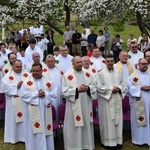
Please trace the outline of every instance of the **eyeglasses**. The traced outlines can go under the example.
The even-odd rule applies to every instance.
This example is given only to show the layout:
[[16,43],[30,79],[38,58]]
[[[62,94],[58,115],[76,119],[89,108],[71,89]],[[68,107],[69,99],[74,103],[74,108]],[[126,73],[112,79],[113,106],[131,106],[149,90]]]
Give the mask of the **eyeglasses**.
[[133,46],[132,49],[137,48],[137,46]]
[[64,50],[60,50],[63,52],[67,52],[69,50],[66,49]]

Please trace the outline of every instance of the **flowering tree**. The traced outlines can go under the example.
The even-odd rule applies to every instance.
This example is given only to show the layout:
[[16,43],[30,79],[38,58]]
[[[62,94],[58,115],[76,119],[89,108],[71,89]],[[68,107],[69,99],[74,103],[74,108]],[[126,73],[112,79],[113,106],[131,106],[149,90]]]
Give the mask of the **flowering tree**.
[[[26,20],[27,19],[35,19],[39,21],[43,21],[49,24],[56,30],[61,34],[63,34],[63,32],[58,28],[54,25],[55,21],[64,19],[64,10],[66,15],[65,25],[69,25],[71,13],[74,13],[78,15],[79,20],[82,24],[85,27],[89,26],[89,21],[94,18],[101,21],[106,23],[107,24],[114,20],[119,24],[123,24],[128,21],[132,17],[136,17],[137,21],[138,24],[141,31],[146,30],[150,30],[150,26],[145,22],[145,18],[150,14],[150,9],[149,0],[9,0],[9,5],[5,5],[0,5],[0,24],[3,25],[10,23],[15,23],[18,18]],[[3,1],[5,0],[0,0]]]

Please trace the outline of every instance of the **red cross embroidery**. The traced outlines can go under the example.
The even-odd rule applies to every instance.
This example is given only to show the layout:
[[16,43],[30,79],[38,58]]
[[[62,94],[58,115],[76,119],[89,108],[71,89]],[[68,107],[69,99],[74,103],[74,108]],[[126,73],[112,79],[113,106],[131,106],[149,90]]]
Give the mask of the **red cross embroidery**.
[[37,128],[41,127],[39,126],[41,125],[37,122],[35,122],[34,126]]
[[41,71],[46,72],[47,72],[47,69],[45,68]]
[[92,111],[91,113],[90,111],[90,117],[94,116],[93,115]]
[[88,74],[87,72],[86,75],[89,79],[90,75],[89,72]]
[[47,83],[46,84],[46,85],[49,89],[51,86],[51,84],[49,82]]
[[72,74],[71,76],[70,74],[68,77],[68,80],[72,80],[73,78]]
[[11,76],[10,75],[9,80],[13,80],[14,78],[15,77]]
[[138,119],[141,121],[145,120],[144,119],[143,115],[142,117],[141,115]]
[[137,80],[139,79],[135,77],[133,80],[135,82],[139,81]]
[[78,116],[76,116],[76,120],[79,121],[81,120],[81,118],[78,114]]
[[104,63],[105,63],[105,60],[101,61]]
[[96,70],[94,69],[91,70],[93,71],[91,72],[96,73]]
[[7,69],[5,69],[5,73],[6,73],[10,70]]
[[17,115],[19,118],[23,116],[24,115],[20,112],[18,112]]
[[63,71],[60,72],[62,76],[64,73]]
[[34,83],[32,81],[28,81],[27,84],[28,85],[30,86]]
[[28,77],[28,74],[26,73],[23,74],[24,77]]
[[47,130],[50,130],[51,129],[51,125],[49,124],[48,123]]

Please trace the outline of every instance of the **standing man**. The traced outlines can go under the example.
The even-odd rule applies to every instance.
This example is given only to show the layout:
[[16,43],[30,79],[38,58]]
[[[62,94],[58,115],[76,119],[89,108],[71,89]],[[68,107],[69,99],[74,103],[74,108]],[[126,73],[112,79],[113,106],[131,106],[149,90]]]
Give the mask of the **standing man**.
[[35,64],[35,62],[32,66],[32,73],[24,83],[21,88],[20,92],[20,96],[23,100],[25,116],[24,115],[25,131],[25,146],[26,150],[54,150],[53,132],[52,115],[51,104],[57,97],[56,98],[57,89],[54,89],[52,84],[50,80],[42,75],[42,65],[40,64]]
[[12,65],[15,59],[16,61],[17,57],[16,53],[12,52],[8,54],[8,63],[2,68],[2,72],[3,76],[7,74],[7,73],[12,67]]
[[25,54],[25,61],[26,67],[31,63],[33,62],[32,56],[34,52],[38,52],[40,56],[40,60],[42,63],[43,59],[43,53],[41,49],[37,46],[36,45],[36,40],[34,39],[30,39],[28,48],[26,49]]
[[97,71],[98,72],[105,68],[106,64],[105,66],[105,59],[101,56],[101,52],[100,52],[98,47],[94,47],[93,50],[91,58],[90,56],[90,60],[92,64],[92,65]]
[[138,46],[136,42],[131,42],[130,44],[130,48],[128,54],[128,60],[132,65],[134,70],[138,68],[138,63],[139,59],[143,58],[144,57],[144,53],[142,53],[142,52],[138,50]]
[[68,54],[68,47],[66,45],[62,45],[59,47],[60,53],[56,58],[56,66],[59,70],[62,75],[71,67],[72,63],[73,56],[72,58],[72,56]]
[[96,77],[96,82],[98,94],[99,119],[101,121],[99,122],[100,128],[101,141],[103,145],[110,148],[118,146],[121,146],[123,142],[123,137],[122,133],[123,131],[123,127],[122,100],[126,94],[127,92],[127,86],[122,73],[113,67],[114,63],[114,60],[113,55],[107,55],[105,60],[106,66],[103,70],[98,73]]
[[75,30],[75,33],[73,33],[72,38],[72,48],[73,56],[79,55],[80,57],[81,55],[81,43],[80,45],[81,37],[82,37],[80,33],[78,32],[77,28],[73,29]]
[[72,50],[72,33],[73,35],[72,31],[71,31],[69,26],[66,26],[66,31],[65,31],[63,36],[65,45],[67,45],[68,46],[70,55],[73,55]]
[[122,71],[126,82],[127,80],[127,79],[133,72],[133,68],[131,64],[128,60],[128,52],[126,51],[121,51],[119,55],[119,57],[120,61],[115,64],[114,67],[118,69],[120,71]]
[[104,27],[104,31],[105,41],[105,55],[111,54],[110,53],[110,48],[109,46],[110,42],[109,44],[110,40],[110,34],[108,30],[108,27]]
[[16,47],[20,46],[18,47],[21,48],[21,33],[19,32],[19,28],[14,35],[14,41],[16,45]]
[[55,107],[56,111],[56,118],[58,121],[58,106],[61,104],[62,100],[61,102],[62,98],[62,87],[61,89],[62,85],[60,84],[62,84],[61,80],[62,76],[59,71],[55,65],[56,62],[54,57],[53,55],[49,55],[46,57],[46,61],[47,69],[43,70],[43,75],[47,75],[45,76],[47,77],[52,81],[53,85],[53,86],[57,88],[57,100],[53,102],[53,106]]
[[87,149],[92,150],[95,148],[94,145],[93,122],[92,101],[93,100],[95,96],[96,90],[92,75],[90,73],[82,71],[82,61],[81,57],[77,56],[73,59],[73,67],[72,67],[63,75],[62,80],[62,91],[63,95],[66,99],[66,108],[64,124],[64,131],[63,129],[64,135],[64,145],[66,150],[74,149],[78,150]]
[[13,144],[21,141],[22,142],[26,141],[25,140],[24,127],[24,115],[22,101],[19,96],[20,92],[19,92],[23,82],[28,76],[28,74],[22,70],[22,63],[21,61],[16,59],[16,60],[13,61],[12,65],[12,69],[6,74],[2,80],[2,89],[5,94],[6,98],[6,105],[5,120],[4,141],[5,143],[8,142]]
[[134,71],[128,79],[127,84],[128,82],[128,86],[130,97],[130,107],[131,113],[130,111],[131,117],[131,127],[132,139],[132,143],[139,145],[147,144],[150,145],[150,99],[149,101],[150,93],[150,72],[146,69],[148,69],[148,63],[146,59],[140,59],[138,65],[139,65],[139,69]]
[[98,35],[94,33],[94,32],[93,28],[90,32],[91,32],[88,36],[87,40],[88,44],[93,44],[93,46],[96,46],[96,40]]
[[150,71],[150,51],[146,51],[144,54],[144,58],[148,61],[148,68]]

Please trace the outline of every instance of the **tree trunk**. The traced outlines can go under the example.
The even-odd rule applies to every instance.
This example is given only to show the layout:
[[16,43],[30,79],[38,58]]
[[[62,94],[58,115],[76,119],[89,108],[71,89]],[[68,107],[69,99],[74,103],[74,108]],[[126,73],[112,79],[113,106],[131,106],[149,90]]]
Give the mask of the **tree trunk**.
[[70,22],[70,9],[67,4],[68,4],[68,0],[65,0],[64,6],[66,13],[65,26],[69,26]]
[[141,32],[145,31],[147,34],[148,36],[148,33],[143,22],[142,16],[140,12],[137,11],[136,13],[137,23]]
[[57,27],[52,23],[49,21],[43,21],[48,24],[54,29],[61,35],[63,35],[64,32]]

